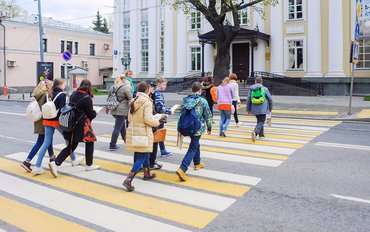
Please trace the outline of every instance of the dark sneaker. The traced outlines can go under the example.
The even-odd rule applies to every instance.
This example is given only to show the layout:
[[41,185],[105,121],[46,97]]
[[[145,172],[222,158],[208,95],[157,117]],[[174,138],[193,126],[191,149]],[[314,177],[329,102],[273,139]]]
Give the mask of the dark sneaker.
[[163,166],[163,165],[156,162],[155,163],[155,164],[150,166],[150,170],[158,170],[162,168]]
[[26,161],[25,161],[21,163],[21,166],[28,172],[32,172],[31,165],[32,164]]
[[121,148],[116,145],[112,146],[110,144],[109,151],[115,151],[119,149]]
[[226,133],[224,132],[221,133],[222,137],[226,137]]

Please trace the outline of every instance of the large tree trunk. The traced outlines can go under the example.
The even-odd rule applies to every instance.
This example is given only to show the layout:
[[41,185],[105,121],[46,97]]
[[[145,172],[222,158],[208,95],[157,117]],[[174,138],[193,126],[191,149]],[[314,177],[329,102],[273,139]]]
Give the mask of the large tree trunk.
[[213,73],[214,75],[215,82],[216,84],[220,84],[225,77],[229,75],[230,69],[230,63],[231,59],[230,54],[230,46],[235,36],[236,35],[231,32],[226,32],[223,26],[222,24],[221,27],[216,29],[215,30],[216,34],[219,35],[216,39],[216,44],[217,52],[215,64]]

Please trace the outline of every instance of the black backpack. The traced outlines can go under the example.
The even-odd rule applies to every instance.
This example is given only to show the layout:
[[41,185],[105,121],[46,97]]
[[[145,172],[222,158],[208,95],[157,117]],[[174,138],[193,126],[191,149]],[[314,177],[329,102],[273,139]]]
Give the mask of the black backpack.
[[73,106],[69,105],[65,105],[60,111],[61,113],[59,119],[60,128],[64,131],[67,132],[72,132],[76,123],[79,120],[75,120],[75,110],[77,106],[84,98],[88,97],[90,96],[86,95],[83,97],[76,103],[71,102],[70,104],[73,104]]

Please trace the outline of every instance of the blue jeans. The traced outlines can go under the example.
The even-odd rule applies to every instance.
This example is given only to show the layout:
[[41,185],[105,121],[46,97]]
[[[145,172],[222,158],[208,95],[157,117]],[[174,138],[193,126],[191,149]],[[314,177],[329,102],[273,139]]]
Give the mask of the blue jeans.
[[[161,152],[161,154],[165,152],[166,152],[166,150],[165,146],[164,141],[160,142],[159,141],[159,145]],[[158,129],[163,129],[164,127],[164,123],[161,123],[158,127]]]
[[188,151],[187,152],[181,163],[180,168],[185,172],[187,171],[189,166],[192,160],[194,163],[194,165],[198,165],[200,162],[201,161],[200,156],[200,143],[199,143],[201,136],[191,136],[191,140]]
[[[51,144],[52,146],[53,140],[53,136],[56,128],[61,134],[62,132],[62,131],[58,126],[57,128],[52,126],[45,126],[45,137],[42,145],[39,152],[37,161],[35,165],[37,167],[41,167],[42,161],[45,155],[46,151]],[[75,155],[73,152],[71,155],[71,159],[74,160],[76,159]],[[67,146],[69,142],[66,140],[65,141]],[[48,157],[53,157],[51,156],[50,156],[50,152]]]
[[[39,150],[43,143],[45,136],[44,134],[39,134],[35,145],[34,145],[29,154],[27,157],[26,161],[29,162],[32,160]],[[54,156],[54,152],[53,149],[52,144],[47,148],[50,157]]]
[[120,132],[123,140],[126,141],[126,128],[125,124],[126,120],[126,116],[114,115],[112,116],[115,118],[115,122],[114,129],[112,133],[111,139],[110,146],[114,147],[117,143],[118,137]]
[[136,160],[133,166],[131,171],[135,173],[137,173],[142,165],[144,167],[149,167],[149,161],[150,153],[146,152],[144,153],[138,152],[134,152],[134,156],[136,157]]
[[231,111],[221,110],[220,111],[220,134],[221,136],[221,132],[226,132],[231,119]]
[[235,110],[234,115],[235,122],[238,123],[239,122],[237,110],[237,101],[233,101],[232,104],[233,105]]

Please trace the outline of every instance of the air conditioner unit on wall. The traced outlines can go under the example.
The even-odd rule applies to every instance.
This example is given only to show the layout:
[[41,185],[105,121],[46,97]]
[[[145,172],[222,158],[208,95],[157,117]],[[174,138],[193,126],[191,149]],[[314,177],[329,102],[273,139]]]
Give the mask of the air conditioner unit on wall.
[[7,66],[10,67],[15,67],[16,65],[16,61],[11,60],[7,60]]
[[90,68],[89,67],[88,61],[82,61],[81,64],[82,68],[86,69]]

